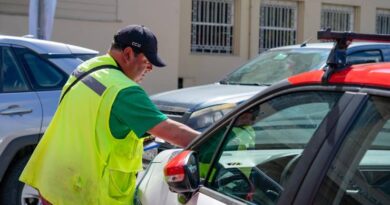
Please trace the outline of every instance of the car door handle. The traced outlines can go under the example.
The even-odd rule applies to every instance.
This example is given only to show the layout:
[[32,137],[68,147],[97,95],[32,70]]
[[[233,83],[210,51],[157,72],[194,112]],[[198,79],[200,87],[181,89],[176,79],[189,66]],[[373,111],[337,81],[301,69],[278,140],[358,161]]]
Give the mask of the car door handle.
[[25,114],[33,112],[32,111],[32,109],[25,108],[21,107],[18,105],[10,105],[9,107],[4,109],[0,110],[0,115],[21,115]]
[[346,194],[350,195],[354,195],[359,194],[360,190],[356,189],[358,190],[346,190]]

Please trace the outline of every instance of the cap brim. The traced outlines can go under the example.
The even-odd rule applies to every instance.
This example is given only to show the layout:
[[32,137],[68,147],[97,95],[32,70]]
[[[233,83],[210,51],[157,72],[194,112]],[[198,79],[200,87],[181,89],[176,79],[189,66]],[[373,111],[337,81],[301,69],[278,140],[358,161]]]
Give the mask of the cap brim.
[[162,59],[156,54],[158,53],[144,53],[144,54],[150,63],[155,66],[160,67],[165,67],[166,65]]

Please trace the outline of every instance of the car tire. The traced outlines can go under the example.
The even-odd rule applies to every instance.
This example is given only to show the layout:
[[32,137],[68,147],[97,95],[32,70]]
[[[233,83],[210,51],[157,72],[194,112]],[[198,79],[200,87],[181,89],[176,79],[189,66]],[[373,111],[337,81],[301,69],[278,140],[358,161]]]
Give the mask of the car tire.
[[[1,184],[0,191],[0,204],[9,205],[37,205],[41,204],[38,196],[38,192],[30,187],[19,181],[19,177],[21,174],[30,157],[30,154],[20,159],[11,165],[4,176]],[[26,196],[25,191],[28,190],[30,195]]]

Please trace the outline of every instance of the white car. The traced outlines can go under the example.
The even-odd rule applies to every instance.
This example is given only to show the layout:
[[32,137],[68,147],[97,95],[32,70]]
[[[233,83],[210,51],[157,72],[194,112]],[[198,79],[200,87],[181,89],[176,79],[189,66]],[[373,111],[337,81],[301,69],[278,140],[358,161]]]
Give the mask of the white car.
[[168,150],[160,153],[152,162],[139,181],[136,196],[136,204],[149,205],[172,205],[176,204],[197,205],[229,205],[233,204],[266,205],[308,204],[325,205],[390,205],[390,63],[375,63],[349,66],[345,62],[345,55],[337,49],[347,47],[343,44],[350,38],[349,34],[331,33],[342,38],[338,45],[324,70],[317,70],[293,76],[270,87],[256,95],[224,117],[183,150]]

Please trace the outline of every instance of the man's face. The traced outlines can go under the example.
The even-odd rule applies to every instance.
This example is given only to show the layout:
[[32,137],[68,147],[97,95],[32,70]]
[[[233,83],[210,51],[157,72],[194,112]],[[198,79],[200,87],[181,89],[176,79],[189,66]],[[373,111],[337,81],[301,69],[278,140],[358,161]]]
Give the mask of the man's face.
[[241,116],[240,116],[235,124],[236,126],[240,126],[251,125],[254,123],[255,118],[253,114],[254,113],[248,112],[241,114]]
[[138,83],[142,81],[145,76],[148,72],[152,71],[153,68],[152,65],[142,53],[136,57],[136,62],[134,68],[134,76],[133,80]]
[[129,49],[127,48],[123,51],[123,55],[125,55],[125,57],[126,61],[124,71],[125,69],[125,74],[134,81],[138,83],[142,81],[145,75],[153,69],[152,65],[147,59],[142,52],[137,55],[131,50],[127,50]]

